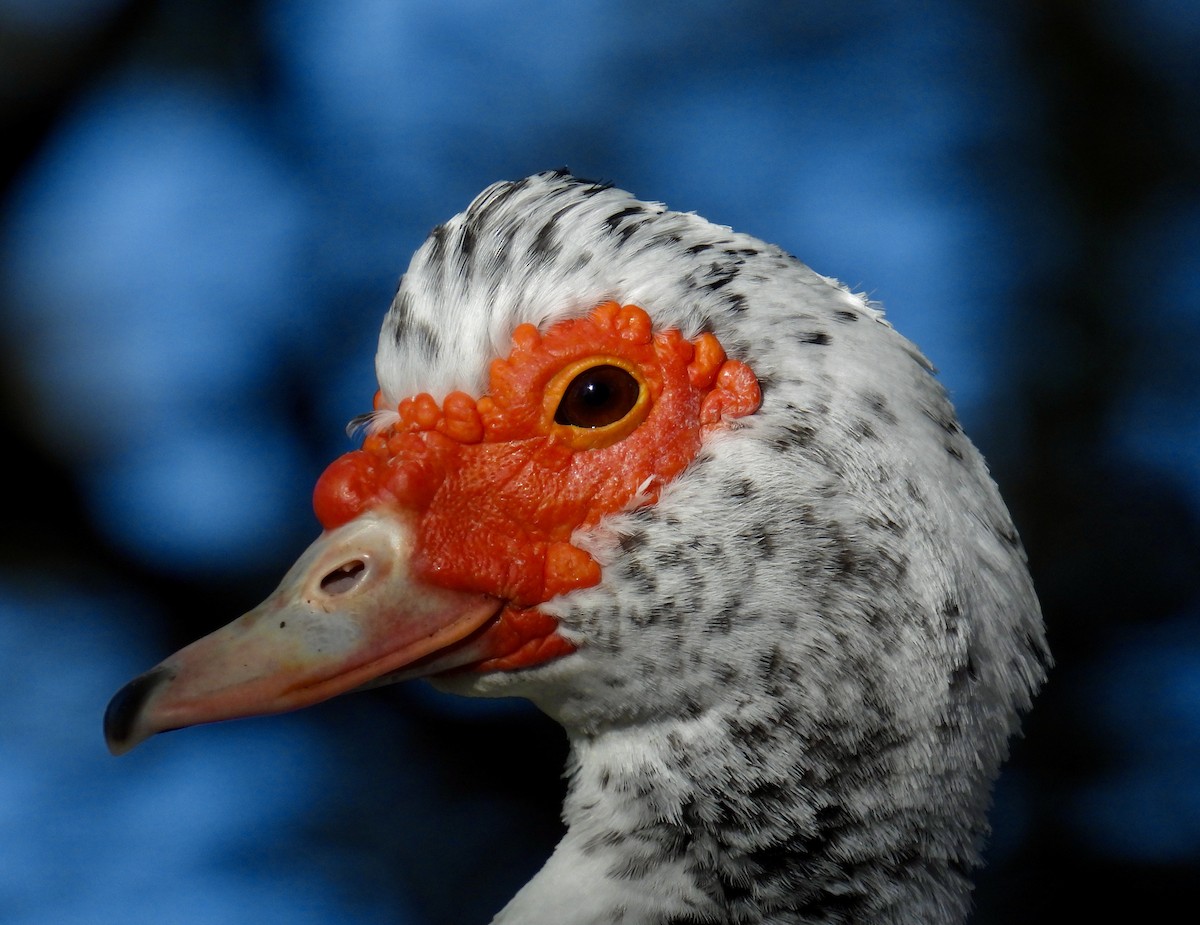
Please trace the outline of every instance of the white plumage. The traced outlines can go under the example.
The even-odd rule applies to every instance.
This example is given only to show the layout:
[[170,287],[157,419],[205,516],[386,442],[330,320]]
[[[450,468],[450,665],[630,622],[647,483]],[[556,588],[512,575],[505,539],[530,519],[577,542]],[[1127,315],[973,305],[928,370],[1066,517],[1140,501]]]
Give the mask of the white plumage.
[[[488,188],[465,212],[436,229],[411,262],[383,326],[376,363],[382,396],[372,427],[379,433],[398,423],[400,401],[417,394],[485,393],[491,361],[508,353],[518,324],[547,329],[609,300],[645,308],[657,330],[677,329],[689,340],[707,331],[758,376],[763,400],[758,411],[706,435],[697,457],[648,504],[637,500],[570,535],[601,566],[601,581],[539,603],[577,650],[516,670],[441,673],[434,683],[466,695],[528,697],[563,725],[571,742],[565,837],[545,867],[496,918],[506,923],[658,923],[959,922],[966,917],[993,779],[1050,660],[1020,542],[981,458],[962,431],[927,361],[865,301],[771,245],[558,171]],[[170,660],[121,691],[109,710],[109,740],[118,751],[160,729],[254,711],[187,712],[173,704],[187,671]],[[446,667],[435,655],[385,669],[400,678]],[[312,552],[285,585],[316,569]]]

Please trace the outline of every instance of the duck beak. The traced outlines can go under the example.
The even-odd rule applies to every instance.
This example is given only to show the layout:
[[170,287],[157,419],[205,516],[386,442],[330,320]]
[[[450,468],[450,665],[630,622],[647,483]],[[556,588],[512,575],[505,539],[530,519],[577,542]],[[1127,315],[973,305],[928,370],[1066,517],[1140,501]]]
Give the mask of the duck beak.
[[255,609],[176,653],[120,690],[107,707],[104,725],[108,750],[118,756],[156,733],[203,723],[297,709],[374,682],[399,680],[445,670],[479,657],[470,641],[449,654],[442,651],[468,638],[500,611],[504,602],[487,595],[439,588],[415,579],[410,568],[414,539],[413,518],[401,512],[369,512],[317,538],[288,572],[275,592]]

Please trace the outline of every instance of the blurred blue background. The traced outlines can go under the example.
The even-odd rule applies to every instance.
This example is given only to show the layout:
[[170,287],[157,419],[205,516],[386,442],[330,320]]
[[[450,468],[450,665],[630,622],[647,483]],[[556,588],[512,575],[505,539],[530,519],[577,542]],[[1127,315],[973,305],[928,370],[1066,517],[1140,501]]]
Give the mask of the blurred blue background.
[[350,447],[343,425],[370,405],[377,326],[413,248],[487,184],[561,166],[762,237],[883,302],[893,322],[932,357],[1010,502],[1029,549],[1059,664],[999,785],[990,865],[979,881],[976,923],[1075,920],[1078,897],[1103,882],[1106,901],[1150,908],[1200,875],[1200,55],[1200,9],[1187,0],[780,3],[515,2],[0,0],[3,197],[0,218],[0,371],[7,489],[0,574],[0,923],[483,922],[536,870],[557,839],[564,742],[555,725],[523,705],[464,703],[413,685],[347,697],[295,715],[196,729],[154,741],[118,762],[104,752],[99,719],[109,696],[136,672],[260,600],[315,532],[310,489],[326,462]]

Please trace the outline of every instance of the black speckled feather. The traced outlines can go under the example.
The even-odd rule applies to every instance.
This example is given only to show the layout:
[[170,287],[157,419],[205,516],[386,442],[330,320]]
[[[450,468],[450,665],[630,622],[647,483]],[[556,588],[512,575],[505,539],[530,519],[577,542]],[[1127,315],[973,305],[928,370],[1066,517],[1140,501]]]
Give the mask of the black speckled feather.
[[416,392],[480,391],[488,365],[521,322],[546,325],[612,299],[646,308],[659,328],[715,332],[730,354],[750,364],[765,385],[761,410],[708,442],[693,466],[664,490],[657,505],[613,517],[577,540],[603,564],[602,584],[549,602],[578,652],[525,671],[462,677],[444,684],[465,694],[529,697],[564,725],[572,744],[566,835],[547,865],[496,918],[504,923],[955,923],[965,919],[993,782],[1012,735],[1049,665],[1040,614],[1016,532],[981,457],[964,434],[927,360],[866,301],[769,244],[560,171],[495,185],[433,234],[414,257],[381,333],[376,369],[388,405]]

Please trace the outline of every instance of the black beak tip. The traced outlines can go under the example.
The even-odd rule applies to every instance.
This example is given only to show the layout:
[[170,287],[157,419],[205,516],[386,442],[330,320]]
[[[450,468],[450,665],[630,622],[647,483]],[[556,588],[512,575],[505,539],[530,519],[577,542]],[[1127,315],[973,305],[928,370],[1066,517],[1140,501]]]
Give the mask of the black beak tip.
[[124,686],[113,696],[106,709],[104,719],[104,734],[109,751],[114,755],[121,755],[136,746],[145,736],[135,734],[139,719],[146,704],[157,689],[170,680],[172,674],[167,668],[159,666],[139,676]]

